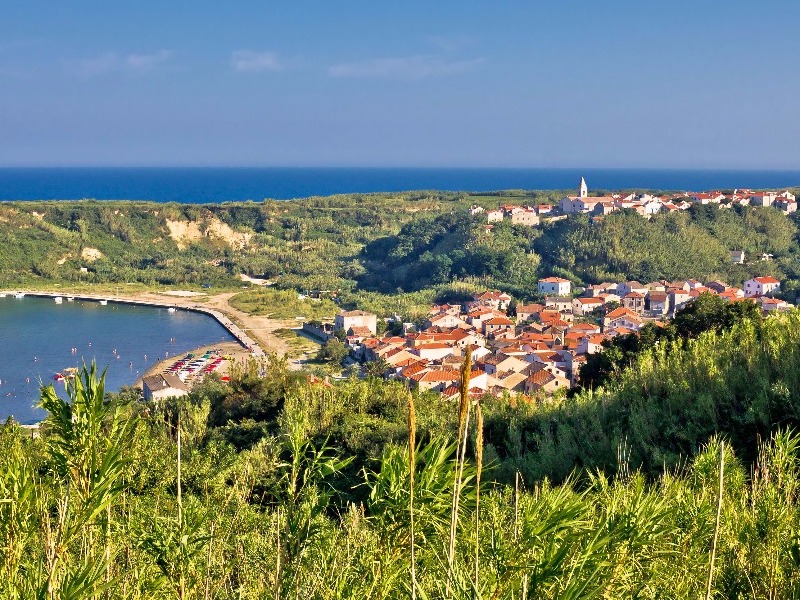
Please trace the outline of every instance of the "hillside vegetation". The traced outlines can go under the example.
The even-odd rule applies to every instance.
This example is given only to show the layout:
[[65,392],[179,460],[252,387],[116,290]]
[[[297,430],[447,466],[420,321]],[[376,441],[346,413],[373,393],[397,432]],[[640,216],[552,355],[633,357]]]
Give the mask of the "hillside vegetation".
[[[414,588],[420,598],[554,598],[703,598],[710,576],[713,597],[790,598],[800,594],[799,470],[800,439],[789,431],[799,424],[800,314],[793,312],[766,319],[746,319],[729,329],[646,350],[616,382],[554,405],[511,405],[500,400],[482,402],[482,427],[476,427],[475,406],[463,431],[467,449],[464,465],[458,463],[459,408],[427,395],[415,396],[411,419],[409,397],[402,386],[371,379],[325,384],[288,371],[284,362],[272,356],[264,378],[253,363],[234,371],[230,387],[211,380],[184,401],[147,406],[126,402],[126,392],[106,402],[96,373],[84,372],[71,390],[69,404],[45,388],[42,403],[51,414],[38,440],[9,425],[0,430],[0,597],[127,598],[408,598]],[[410,464],[414,463],[413,514],[410,510]],[[410,431],[416,440],[413,463],[408,452]]]
[[[800,274],[797,220],[774,209],[750,208],[722,209],[697,205],[686,212],[657,215],[648,220],[631,211],[613,213],[595,222],[582,215],[532,228],[507,222],[494,223],[489,232],[482,217],[459,214],[420,218],[404,226],[397,235],[380,238],[367,246],[360,255],[368,272],[360,278],[361,285],[387,292],[397,289],[415,290],[457,279],[506,290],[524,298],[531,296],[539,277],[557,274],[582,284],[636,279],[643,282],[695,278],[706,281],[718,278],[736,286],[754,275],[772,275],[795,282]],[[731,263],[729,251],[744,249],[749,261],[743,265]],[[758,260],[762,254],[772,255],[769,261]],[[796,290],[796,282],[786,288]]]
[[[432,300],[468,294],[482,288],[500,288],[527,300],[533,295],[537,278],[558,273],[581,285],[605,280],[698,278],[706,281],[718,277],[735,286],[753,275],[773,275],[782,279],[788,299],[794,298],[800,276],[797,220],[770,208],[721,209],[699,205],[686,212],[658,215],[649,220],[624,210],[594,222],[580,216],[532,228],[501,222],[489,230],[481,217],[469,217],[466,208],[475,201],[486,204],[552,201],[556,195],[475,196],[433,193],[382,194],[212,205],[191,205],[104,201],[11,203],[0,204],[0,286],[69,284],[73,286],[128,283],[150,286],[239,286],[239,273],[268,278],[279,288],[300,291],[311,289],[338,290],[345,305],[390,312],[418,313]],[[743,266],[730,262],[729,250],[744,249],[749,260]],[[759,261],[761,254],[771,255],[771,260]]]

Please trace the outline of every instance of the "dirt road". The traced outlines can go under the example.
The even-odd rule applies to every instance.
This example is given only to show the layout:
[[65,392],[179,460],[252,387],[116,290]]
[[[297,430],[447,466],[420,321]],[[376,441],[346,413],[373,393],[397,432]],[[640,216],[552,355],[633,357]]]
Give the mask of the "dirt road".
[[[296,328],[298,324],[295,320],[274,319],[262,316],[254,316],[239,310],[230,305],[229,300],[237,293],[233,292],[195,296],[181,295],[177,292],[171,293],[163,293],[147,292],[126,297],[136,300],[174,304],[177,307],[201,307],[213,309],[223,314],[258,343],[266,353],[276,353],[280,355],[288,355],[292,349],[287,342],[279,337],[275,333],[278,329]],[[299,369],[303,366],[303,357],[290,360],[290,368]]]

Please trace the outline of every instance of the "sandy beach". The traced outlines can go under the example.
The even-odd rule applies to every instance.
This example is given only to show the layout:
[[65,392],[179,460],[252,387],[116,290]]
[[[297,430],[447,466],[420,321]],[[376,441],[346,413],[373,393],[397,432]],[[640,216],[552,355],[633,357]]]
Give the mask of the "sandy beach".
[[[229,374],[232,364],[247,362],[253,355],[239,344],[231,341],[232,342],[222,342],[194,349],[190,352],[198,356],[210,351],[218,350],[220,355],[231,357],[222,362],[219,369],[215,371],[219,376]],[[186,354],[181,354],[164,359],[146,371],[143,376],[136,380],[132,387],[142,388],[142,378],[164,372],[170,366]]]

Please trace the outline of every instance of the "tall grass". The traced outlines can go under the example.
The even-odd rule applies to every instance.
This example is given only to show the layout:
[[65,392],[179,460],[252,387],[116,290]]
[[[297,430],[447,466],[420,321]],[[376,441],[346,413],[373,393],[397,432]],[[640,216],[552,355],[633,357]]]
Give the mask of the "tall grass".
[[[179,402],[157,406],[123,406],[103,399],[102,376],[87,367],[62,400],[53,388],[43,391],[43,403],[52,413],[37,440],[10,425],[0,429],[0,598],[132,598],[306,599],[485,598],[695,598],[710,597],[791,598],[800,595],[800,436],[783,430],[758,446],[752,470],[745,466],[730,444],[713,439],[691,460],[650,480],[634,468],[622,479],[601,472],[555,485],[546,480],[483,488],[484,466],[494,453],[480,403],[474,407],[474,454],[464,453],[464,441],[419,436],[416,397],[406,398],[408,443],[387,445],[380,460],[360,473],[352,472],[346,459],[305,423],[284,415],[280,433],[238,453],[202,430],[207,408]],[[367,493],[363,502],[348,498],[354,481]],[[457,525],[453,536],[453,497],[458,488]],[[452,560],[444,551],[455,539]]]

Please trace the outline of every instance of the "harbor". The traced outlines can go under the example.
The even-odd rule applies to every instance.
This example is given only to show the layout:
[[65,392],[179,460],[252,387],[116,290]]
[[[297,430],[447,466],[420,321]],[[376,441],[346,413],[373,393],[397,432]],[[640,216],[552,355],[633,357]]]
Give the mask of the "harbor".
[[[73,370],[94,361],[100,371],[106,371],[106,389],[110,391],[133,385],[166,361],[174,362],[201,348],[221,348],[224,355],[241,357],[258,356],[262,349],[252,339],[221,314],[213,315],[211,311],[171,306],[165,302],[117,302],[116,298],[95,296],[56,294],[17,290],[0,299],[0,343],[5,359],[0,365],[0,420],[13,416],[18,423],[29,424],[42,420],[44,412],[36,407],[42,385],[53,385],[62,392]],[[224,360],[214,370],[221,373]]]
[[257,357],[262,357],[266,354],[257,341],[252,338],[220,311],[197,304],[189,305],[165,301],[161,302],[136,298],[87,294],[75,294],[65,295],[64,293],[21,290],[12,292],[8,291],[0,293],[0,297],[5,297],[11,294],[16,299],[22,299],[26,297],[51,298],[58,304],[62,303],[65,297],[70,302],[77,300],[97,303],[103,306],[107,306],[109,302],[134,306],[164,308],[171,312],[180,310],[193,312],[210,316],[226,329],[239,343],[253,355]]

